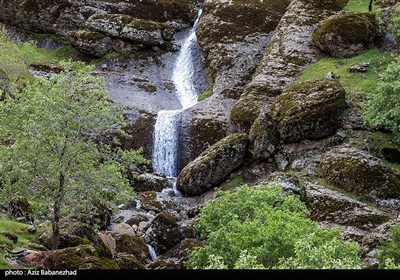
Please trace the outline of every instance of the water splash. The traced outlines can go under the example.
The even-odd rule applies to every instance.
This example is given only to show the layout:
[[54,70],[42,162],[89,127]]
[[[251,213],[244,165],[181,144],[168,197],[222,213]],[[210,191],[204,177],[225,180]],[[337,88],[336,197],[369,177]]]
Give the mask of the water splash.
[[150,256],[151,261],[155,261],[157,259],[157,255],[154,248],[151,245],[147,244],[146,244],[148,248]]
[[177,167],[178,129],[180,122],[180,112],[193,106],[197,103],[197,92],[194,85],[194,68],[192,51],[194,44],[197,44],[196,30],[201,12],[200,10],[196,20],[188,35],[185,39],[179,52],[174,65],[172,79],[175,85],[178,99],[182,107],[180,110],[162,111],[158,112],[157,120],[155,124],[153,158],[153,167],[154,171],[163,173],[169,177],[177,177]]

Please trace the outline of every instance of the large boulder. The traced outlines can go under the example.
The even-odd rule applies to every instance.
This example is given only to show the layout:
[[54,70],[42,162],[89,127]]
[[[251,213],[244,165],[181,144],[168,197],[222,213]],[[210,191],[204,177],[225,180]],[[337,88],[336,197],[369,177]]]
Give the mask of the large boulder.
[[62,270],[67,269],[71,270],[82,269],[117,269],[119,268],[115,260],[101,257],[93,245],[81,245],[79,246],[45,252],[39,252],[33,251],[24,256],[24,258],[28,263],[32,264],[36,267],[41,269]]
[[116,248],[117,256],[124,256],[129,255],[135,258],[140,264],[144,265],[150,262],[150,255],[149,250],[142,238],[136,236],[132,236],[124,234],[115,236]]
[[329,17],[321,22],[313,33],[313,42],[325,52],[332,56],[340,58],[347,57],[351,57],[360,54],[369,49],[373,42],[377,29],[375,21],[375,15],[371,13],[352,12],[348,12]]
[[319,79],[316,80],[301,82],[288,87],[283,92],[272,105],[270,114],[272,118],[278,125],[278,129],[282,140],[287,143],[299,142],[304,139],[320,139],[332,135],[341,124],[341,118],[346,106],[345,95],[345,91],[341,84],[337,80],[329,79]]
[[352,148],[340,147],[331,150],[324,155],[321,164],[321,172],[323,177],[330,183],[337,187],[349,192],[367,197],[374,200],[379,199],[400,199],[400,173],[397,172],[383,164],[381,160],[372,156],[366,152]]
[[355,227],[364,230],[370,230],[391,219],[390,215],[377,209],[349,197],[337,191],[331,190],[325,187],[307,182],[304,186],[303,198],[307,206],[311,213],[310,217],[314,220],[321,222],[329,222],[339,225]]
[[142,192],[147,191],[151,191],[160,192],[165,188],[170,186],[169,180],[165,177],[162,177],[158,175],[154,174],[146,173],[147,174],[142,174],[137,177],[132,185],[135,191]]
[[206,150],[197,158],[182,170],[177,180],[177,188],[183,193],[189,195],[198,195],[216,186],[227,178],[234,170],[242,165],[247,151],[248,141],[246,134],[235,133],[221,140]]
[[170,41],[174,32],[172,26],[164,23],[159,23],[152,21],[140,19],[134,19],[121,30],[120,36],[122,39],[126,39],[131,41],[137,44],[142,44],[146,46],[161,46],[165,44],[165,40]]
[[113,37],[120,37],[121,32],[127,24],[133,21],[132,17],[128,15],[118,14],[94,14],[85,22],[85,26],[89,29],[93,31],[101,32],[108,36]]
[[163,211],[156,215],[149,228],[146,233],[151,245],[153,246],[158,254],[162,254],[169,250],[177,244],[182,240],[182,236],[177,221],[176,217],[169,212]]
[[267,110],[270,106],[274,97],[280,94],[285,87],[296,80],[300,72],[308,65],[319,60],[322,56],[322,52],[315,45],[312,40],[312,33],[319,22],[325,18],[338,12],[343,5],[344,1],[327,0],[323,1],[313,0],[294,0],[288,7],[265,50],[264,55],[255,72],[250,83],[245,88],[239,100],[232,109],[230,119],[236,130],[248,132],[252,124],[258,116],[259,112]]
[[7,216],[8,218],[20,221],[33,222],[33,211],[28,201],[25,197],[17,197],[10,201],[8,206],[7,209]]
[[80,51],[88,55],[96,57],[101,57],[105,55],[110,52],[111,52],[112,48],[112,39],[104,34],[98,32],[83,30],[78,30],[76,31],[72,31],[68,33],[69,39],[72,45]]

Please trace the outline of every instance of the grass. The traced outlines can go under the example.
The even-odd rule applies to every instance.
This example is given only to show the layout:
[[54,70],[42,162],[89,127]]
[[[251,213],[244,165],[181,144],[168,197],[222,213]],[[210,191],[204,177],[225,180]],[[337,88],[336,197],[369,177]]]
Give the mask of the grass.
[[206,72],[208,80],[208,88],[204,91],[198,96],[198,100],[199,102],[204,100],[212,95],[212,91],[214,86],[214,82],[212,70],[210,67],[207,67]]
[[0,235],[0,269],[11,269],[10,265],[5,262],[4,257],[6,253],[4,247],[14,248],[23,246],[28,244],[34,241],[37,235],[35,234],[29,234],[26,230],[27,224],[22,223],[6,219],[4,217],[0,217],[0,233],[9,233],[14,235],[18,237],[18,242],[14,243],[8,238],[1,234]]
[[[344,10],[348,11],[367,12],[368,12],[369,0],[350,0],[349,2],[344,9]],[[373,4],[373,6],[372,11],[376,11],[376,5]]]
[[245,177],[241,174],[236,174],[232,176],[225,182],[220,186],[220,190],[225,191],[230,190],[236,187],[238,187],[245,184],[246,182]]
[[[360,55],[354,57],[341,59],[330,57],[326,57],[311,65],[304,69],[300,77],[300,81],[315,79],[325,77],[327,73],[331,71],[335,74],[340,76],[340,81],[348,93],[362,93],[371,88],[376,84],[379,78],[379,75],[394,58],[394,54],[380,52],[375,45],[371,49]],[[370,64],[368,71],[365,73],[351,73],[346,69],[355,64],[363,63],[368,61]]]

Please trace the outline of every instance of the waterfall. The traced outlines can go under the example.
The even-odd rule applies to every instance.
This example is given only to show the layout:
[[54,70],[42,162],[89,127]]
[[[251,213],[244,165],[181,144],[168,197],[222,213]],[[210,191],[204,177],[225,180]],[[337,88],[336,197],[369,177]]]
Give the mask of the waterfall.
[[201,12],[200,10],[196,20],[188,35],[184,40],[174,65],[173,69],[172,80],[175,86],[178,99],[182,107],[180,110],[165,110],[158,112],[157,119],[154,130],[154,142],[152,162],[154,171],[162,173],[169,177],[177,177],[177,159],[178,137],[178,129],[180,122],[180,112],[193,106],[197,103],[197,93],[194,84],[194,69],[192,53],[191,51],[193,46],[197,41],[195,32]]

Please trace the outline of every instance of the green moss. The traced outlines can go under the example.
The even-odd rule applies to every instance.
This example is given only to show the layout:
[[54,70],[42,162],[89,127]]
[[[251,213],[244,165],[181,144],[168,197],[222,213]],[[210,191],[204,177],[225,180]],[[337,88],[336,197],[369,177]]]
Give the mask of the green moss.
[[[369,0],[350,0],[346,6],[345,5],[344,10],[348,11],[367,12],[368,12]],[[377,7],[373,2],[373,11],[376,11]]]
[[[340,76],[339,80],[345,88],[346,92],[351,94],[358,93],[362,93],[371,88],[376,84],[379,78],[379,73],[383,71],[389,63],[389,62],[393,60],[393,56],[389,53],[381,53],[376,47],[372,47],[370,50],[360,55],[350,58],[339,59],[330,57],[323,58],[317,62],[305,68],[301,74],[299,80],[302,81],[325,77],[327,73],[331,71]],[[347,69],[352,65],[366,62],[370,62],[369,70],[365,73],[349,73]]]
[[208,66],[206,70],[208,86],[206,90],[201,93],[198,97],[198,102],[202,101],[207,98],[211,96],[212,96],[214,84],[213,72],[211,68],[209,67]]
[[220,186],[220,189],[224,191],[230,190],[243,185],[246,183],[245,177],[241,174],[236,174],[232,176]]

